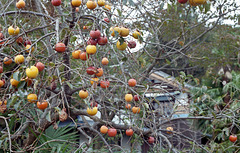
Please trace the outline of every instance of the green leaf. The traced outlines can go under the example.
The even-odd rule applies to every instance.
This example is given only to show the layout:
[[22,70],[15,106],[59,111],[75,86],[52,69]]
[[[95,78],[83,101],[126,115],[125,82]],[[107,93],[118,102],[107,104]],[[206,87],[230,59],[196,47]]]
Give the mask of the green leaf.
[[138,40],[140,44],[143,42],[143,37],[140,35],[138,35]]
[[20,82],[17,87],[19,89],[23,88],[25,86],[26,82],[27,81],[20,81]]
[[174,9],[176,13],[178,8],[177,6],[178,5],[174,5]]
[[72,43],[76,41],[77,39],[77,37],[76,36],[72,36],[70,40],[71,43],[72,41]]
[[[68,28],[63,28],[60,32],[60,36],[59,40],[64,39],[64,38],[66,34],[67,32],[68,34]],[[62,16],[63,19],[66,17]]]
[[16,118],[14,116],[12,117],[11,118],[11,119],[9,123],[9,127],[10,129],[14,128],[16,122]]
[[215,119],[216,117],[216,115],[213,111],[212,114],[214,117]]
[[9,145],[7,140],[9,139],[7,138],[5,138],[4,144],[4,148],[8,148],[8,144]]
[[213,131],[217,132],[221,132],[223,130],[219,129],[216,129]]
[[120,9],[117,9],[118,15],[121,16],[122,16],[122,11],[121,13]]
[[189,74],[188,73],[187,77],[192,78],[193,78],[193,75]]
[[66,82],[68,86],[72,89],[73,89],[73,85],[69,82],[68,81]]
[[65,153],[68,148],[70,144],[69,144],[65,146],[62,150],[63,153]]
[[170,65],[172,63],[167,59],[165,59],[167,64]]
[[16,95],[14,96],[9,100],[7,102],[7,108],[11,107],[9,106],[14,106],[15,105],[18,98]]
[[0,140],[0,149],[1,147],[1,146],[4,141],[5,140]]
[[55,153],[56,147],[54,146],[51,151],[51,153]]
[[193,80],[198,86],[199,84],[199,80],[196,78],[194,78]]
[[88,26],[92,26],[93,24],[93,22],[89,22],[85,25]]
[[121,46],[124,42],[125,41],[124,38],[120,37],[119,41],[120,43]]
[[16,81],[20,81],[21,75],[20,77],[20,72],[18,71],[13,74],[13,79],[18,80]]
[[180,71],[180,75],[184,76],[185,78],[186,76],[186,74],[182,71]]
[[132,1],[134,0],[129,0],[129,4],[132,6],[134,6],[136,4]]
[[222,139],[223,135],[222,133],[219,133],[217,137],[218,140],[220,141]]
[[[62,149],[62,145],[59,144],[57,147],[57,153],[60,153]],[[65,144],[65,143],[64,142],[64,144]]]
[[106,28],[105,30],[106,36],[109,36],[109,29],[111,28]]
[[167,6],[167,10],[169,14],[170,11],[172,6],[168,3]]
[[143,57],[141,55],[138,59],[138,61],[143,62]]
[[126,60],[127,62],[127,57],[125,57],[120,60],[125,62]]
[[50,61],[49,66],[54,67],[55,65],[52,61],[51,63]]
[[14,105],[14,108],[17,112],[19,109],[20,103],[23,101],[20,101]]
[[230,133],[229,132],[229,128],[224,128],[223,131],[228,137]]
[[50,111],[49,111],[46,117],[46,118],[50,123],[51,121],[51,115]]
[[203,12],[203,7],[200,5],[198,6],[201,12]]
[[209,60],[209,57],[203,56],[203,58]]
[[59,112],[60,111],[62,110],[58,107],[54,107],[55,110]]
[[209,3],[208,2],[205,6],[204,4],[205,8],[205,13],[204,11],[205,14],[210,10],[211,4]]

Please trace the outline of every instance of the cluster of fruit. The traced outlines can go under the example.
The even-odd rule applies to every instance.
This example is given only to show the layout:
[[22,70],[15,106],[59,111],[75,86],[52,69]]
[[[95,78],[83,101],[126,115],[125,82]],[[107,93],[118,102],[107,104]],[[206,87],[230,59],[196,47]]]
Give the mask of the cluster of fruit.
[[[25,40],[25,43],[22,37],[18,37],[16,41],[16,43],[20,45],[24,45],[25,49],[25,50],[27,53],[32,52],[34,51],[34,47],[30,45],[32,44],[30,40]],[[10,26],[8,29],[8,34],[11,35],[15,35],[17,36],[21,30],[17,27]],[[16,64],[22,64],[24,61],[24,56],[22,55],[16,55],[14,59]],[[3,61],[5,65],[9,65],[12,64],[12,59],[8,57],[5,57]],[[2,46],[5,45],[4,37],[2,33],[0,33],[0,41]]]
[[[94,55],[97,51],[97,44],[102,46],[107,44],[108,40],[106,36],[101,36],[101,32],[98,30],[91,30],[90,33],[90,37],[87,43],[86,51],[77,50],[71,53],[74,59],[80,59],[84,61],[88,59],[90,55]],[[10,81],[11,85],[17,88],[21,80],[22,81],[26,81],[29,87],[32,83],[32,79],[34,79],[38,76],[39,72],[43,71],[44,67],[44,63],[38,62],[29,68],[27,68],[25,72],[27,77],[25,79],[17,80],[16,81],[13,77]],[[20,32],[20,28],[16,26],[10,26],[8,29],[8,34],[17,37],[16,41],[16,43],[22,46],[24,45],[26,53],[31,53],[34,51],[34,47],[31,41],[27,39],[24,40],[23,37],[18,37],[17,36]],[[86,69],[88,75],[95,75],[95,77],[91,78],[90,82],[93,84],[95,83],[100,85],[103,88],[107,88],[110,86],[110,82],[107,80],[103,80],[99,82],[99,78],[96,78],[102,76],[104,72],[102,68],[98,68],[91,66]],[[127,37],[129,34],[129,29],[124,27],[115,27],[110,29],[112,36],[115,36],[116,32],[122,37]],[[125,50],[129,45],[129,48],[136,48],[136,41],[129,41],[127,46],[125,41],[121,44],[119,40],[116,45],[118,50]],[[55,49],[58,53],[62,53],[66,51],[67,47],[64,43],[59,42],[55,45]],[[16,64],[21,64],[25,62],[25,59],[23,55],[20,54],[15,56],[14,60]],[[21,9],[25,7],[25,3],[23,0],[19,0],[16,4],[17,8]],[[5,57],[3,62],[6,66],[12,64],[13,60],[9,57]],[[83,99],[87,97],[88,93],[85,89],[79,92],[79,96]],[[72,0],[71,3],[73,7],[77,7],[81,5],[81,0]],[[45,101],[39,103],[38,108],[45,109],[49,104]],[[136,79],[130,79],[128,83],[133,88],[136,84]],[[141,35],[139,31],[135,31],[132,35],[136,40]],[[27,100],[30,102],[35,103],[37,95],[33,94],[29,94],[33,99]],[[61,5],[61,0],[52,0],[52,4],[55,6]],[[86,3],[88,8],[94,8],[89,4],[94,4],[95,6],[95,1],[90,0]],[[133,113],[140,113],[140,107],[133,107],[132,109]],[[0,42],[2,46],[5,42],[4,41],[4,37],[2,33],[0,33]],[[102,60],[102,64],[106,66],[109,62],[105,56]],[[98,3],[99,6],[106,6],[104,0],[99,0]],[[96,107],[95,109],[89,109],[91,115],[95,115],[97,111]],[[6,80],[2,79],[4,80],[0,80],[0,87],[4,86]],[[0,73],[3,73],[3,67],[0,62]],[[132,105],[128,104],[126,108],[130,109]],[[130,102],[132,100],[125,100]],[[43,106],[39,105],[43,103]]]
[[[36,94],[29,94],[27,97],[28,102],[33,103],[37,103],[37,107],[42,110],[46,109],[48,106],[48,102],[45,100],[41,102],[38,101],[38,98]],[[0,112],[3,113],[6,111],[7,107],[7,102],[5,99],[4,102],[0,101]]]
[[[116,129],[112,127],[113,128],[108,128],[107,126],[103,125],[102,125],[100,129],[100,132],[103,134],[108,134],[109,137],[113,137],[117,135],[117,130]],[[126,132],[127,137],[128,136],[132,136],[134,132],[133,131],[132,129],[127,129]]]
[[48,106],[48,102],[45,100],[44,100],[40,102],[39,103],[38,98],[36,94],[29,94],[27,97],[28,102],[32,103],[36,103],[37,101],[37,107],[42,110],[46,109]]
[[[94,108],[89,108],[88,106],[87,111],[87,113],[92,116],[96,115],[98,111],[97,106],[98,104],[95,102],[91,102],[90,106]],[[79,93],[79,97],[83,99],[86,99],[89,95],[87,90],[80,90]],[[100,82],[100,86],[103,88],[108,88],[110,84],[108,80],[103,80]],[[132,94],[126,94],[125,96],[125,100],[126,102],[130,102],[134,99],[133,98]],[[136,86],[136,80],[134,79],[129,79],[128,84],[131,88],[132,87]],[[132,112],[135,114],[140,112],[140,107],[135,106],[132,108]],[[97,77],[97,81],[96,78],[91,78],[96,80],[91,80],[91,84],[95,83],[93,82],[98,82],[99,79]],[[135,95],[134,98],[135,101],[139,101],[139,96],[137,95]],[[131,109],[131,104],[128,103],[125,107],[128,109]]]
[[[29,84],[28,86],[32,83],[32,79],[34,79],[38,76],[39,72],[43,71],[44,69],[44,64],[40,62],[38,62],[37,61],[36,66],[31,66],[31,67],[26,69],[26,73],[27,77],[26,80],[27,80]],[[46,109],[48,106],[48,102],[46,100],[38,101],[38,98],[36,94],[35,94],[32,93],[27,96],[27,100],[32,103],[36,103],[37,101],[37,107],[42,110]],[[19,82],[19,81],[12,79],[10,80],[12,80],[11,85],[17,87]],[[23,80],[24,79],[20,80],[23,81]],[[29,82],[30,79],[30,84]],[[15,81],[15,85],[14,83]]]
[[[14,78],[10,79],[10,83],[12,86],[17,88],[21,80],[22,81],[26,81],[28,86],[30,86],[32,83],[32,79],[34,79],[38,76],[39,72],[43,71],[44,67],[44,64],[40,62],[38,62],[34,65],[36,66],[32,66],[29,68],[27,68],[25,72],[27,77],[25,79],[23,78],[20,80],[15,80]],[[21,46],[24,46],[27,53],[32,52],[34,51],[34,47],[30,45],[32,44],[30,40],[26,39],[25,40],[21,37],[17,37],[17,36],[20,32],[20,28],[16,26],[17,27],[10,26],[8,29],[8,33],[11,37],[11,35],[16,36],[16,43]],[[19,54],[14,57],[14,61],[15,63],[20,65],[20,64],[24,63],[25,59],[23,55]],[[11,58],[12,57],[6,57],[3,59],[3,63],[6,67],[7,66],[11,65],[13,61]],[[45,109],[48,105],[49,104],[45,101],[41,102],[37,102],[37,108],[38,107],[40,109]],[[25,6],[25,2],[21,0],[17,2],[16,5],[18,8],[22,8]],[[28,101],[32,102],[36,102],[32,100],[38,100],[35,98],[38,97],[34,94],[29,94],[30,98],[30,100],[28,96]],[[5,84],[5,80],[3,79],[1,80],[0,81],[0,88],[4,86]],[[4,42],[4,36],[1,32],[0,34],[1,38],[0,37],[0,42]],[[0,73],[3,73],[3,66],[1,62],[0,65]],[[5,43],[1,43],[2,45]],[[31,100],[31,97],[32,98],[34,99]],[[16,70],[15,74],[17,72]]]
[[[111,5],[108,3],[104,1],[106,0],[98,0],[97,2],[93,0],[84,1],[86,0],[84,0],[83,3],[83,4],[87,6],[87,8],[92,10],[96,8],[98,4],[99,7],[105,6],[103,7],[107,10],[111,10]],[[74,7],[79,7],[82,3],[82,1],[80,0],[71,0],[71,5]],[[51,0],[52,5],[56,6],[60,6],[62,2],[61,0]],[[76,8],[76,10],[77,12],[79,8]]]
[[[103,134],[108,134],[109,137],[115,137],[117,135],[117,131],[114,127],[108,128],[107,126],[103,125],[102,125],[100,129],[100,132]],[[127,136],[132,136],[134,133],[134,131],[130,128],[126,130],[125,133]],[[153,144],[155,140],[154,141],[154,137],[150,136],[148,138],[148,142],[149,144]]]
[[[138,95],[134,95],[134,99],[132,95],[133,94],[126,94],[125,97],[125,101],[128,102],[125,106],[126,109],[131,109],[131,104],[130,103],[132,100],[133,98],[135,102],[139,101],[139,96]],[[140,107],[136,106],[135,106],[133,107],[132,108],[132,112],[135,114],[140,113],[140,109],[141,111]]]
[[[27,68],[26,70],[26,74],[28,77],[28,78],[32,79],[37,77],[39,71],[43,71],[44,67],[44,64],[40,62],[37,62],[35,65],[37,66],[32,66],[31,68]],[[25,58],[24,57],[24,56],[20,54],[21,55],[17,55],[14,57],[14,61],[16,64],[20,64],[24,63]],[[5,57],[3,60],[3,63],[7,66],[11,64],[12,64],[13,60],[9,57]],[[24,43],[25,49],[26,47],[26,51],[28,54],[30,47],[31,49],[31,41],[27,40]],[[23,43],[23,39],[24,38],[20,37],[15,41],[20,45],[24,44]],[[3,67],[1,63],[0,66],[0,73],[3,73]],[[13,84],[15,85],[11,84],[16,87],[19,84]],[[33,48],[32,46],[32,50],[33,52]],[[1,33],[0,33],[1,35],[3,34]],[[16,80],[15,81],[16,83]]]
[[[90,37],[87,42],[87,47],[86,45],[85,51],[77,50],[73,51],[71,56],[75,59],[80,59],[84,61],[85,61],[90,58],[89,57],[93,55],[97,52],[97,48],[96,45],[98,45],[102,46],[107,44],[108,40],[106,36],[102,35],[100,31],[96,29],[97,30],[91,30],[89,34],[91,36]],[[99,85],[100,83],[101,88],[107,88],[111,85],[110,84],[109,80],[104,80],[106,79],[99,81],[99,77],[100,77],[104,74],[103,68],[98,68],[94,66],[89,66],[86,70],[87,74],[90,75],[94,75],[94,77],[90,79],[90,83],[93,85],[94,84]],[[112,32],[111,35],[114,36],[117,31],[118,33],[121,37],[125,37],[129,35],[129,29],[124,27],[115,27],[109,30]],[[63,43],[58,43],[54,49],[58,52],[64,52],[66,47]],[[93,108],[87,108],[87,113],[92,116],[96,114],[99,111],[95,105]],[[79,93],[79,97],[83,99],[87,98],[89,94],[87,90],[80,90]],[[128,45],[124,42],[121,46],[119,40],[117,43],[117,48],[121,50],[125,50],[127,46]],[[136,84],[136,80],[131,78],[128,82],[128,83],[130,87],[134,87]],[[128,44],[129,48],[133,48],[137,46],[135,41],[130,41]],[[108,65],[109,61],[105,56],[103,59],[102,57],[102,65]],[[141,35],[140,32],[136,31],[133,33],[133,37],[137,39]],[[140,112],[140,108],[138,107],[133,107],[132,109],[133,113],[138,113]],[[129,103],[128,105],[128,109],[131,109],[131,105]]]
[[[116,36],[116,33],[118,33],[118,36],[122,37],[117,41],[116,46],[118,50],[122,50],[122,51],[126,49],[127,47],[128,46],[131,50],[131,48],[135,48],[136,46],[136,42],[132,40],[128,41],[128,45],[126,42],[123,38],[123,37],[127,37],[129,34],[129,29],[124,27],[120,27],[116,26],[117,27],[111,27],[110,30],[111,36],[114,37]],[[132,35],[133,38],[138,39],[140,38],[141,34],[138,30],[137,30],[133,32]]]
[[[86,46],[85,51],[77,50],[72,52],[72,57],[75,59],[80,59],[84,61],[88,60],[90,56],[94,55],[97,51],[97,49],[96,45],[98,44],[102,46],[107,44],[108,42],[108,41],[107,37],[103,36],[101,36],[101,32],[98,30],[94,30],[90,31],[90,37],[88,41],[87,42],[88,45]],[[89,75],[94,75],[94,77],[90,79],[90,83],[93,85],[94,84],[99,84],[99,77],[103,76],[104,73],[103,68],[97,68],[94,66],[90,66],[86,69],[86,73]],[[95,107],[91,106],[94,108],[87,108],[87,113],[92,116],[96,114],[98,111],[97,107],[93,106]],[[79,93],[79,97],[83,99],[86,99],[88,96],[89,95],[87,90],[80,90]],[[110,84],[111,83],[107,80],[101,80],[100,82],[100,86],[103,88],[108,88]],[[102,65],[108,65],[109,62],[107,58],[105,57],[103,58],[102,59]]]
[[[96,48],[97,42],[99,45],[103,45],[107,44],[107,38],[103,36],[104,37],[101,37],[101,33],[99,30],[95,30],[90,32],[90,37],[87,43],[88,43],[88,46],[86,48],[87,55],[92,55],[96,53]],[[91,78],[90,82],[92,83],[90,84],[99,84],[99,78],[96,77],[101,77],[103,74],[103,69],[101,68],[97,68],[93,66],[89,66],[86,71],[88,75],[95,75],[95,77]],[[85,52],[83,52],[79,50],[72,52],[72,54],[73,58],[78,59],[86,60],[87,57]],[[92,116],[96,114],[97,112],[98,111],[96,106],[92,107],[94,108],[87,108],[87,113]],[[101,80],[100,82],[100,86],[103,88],[107,88],[110,86],[110,82],[107,80]],[[79,93],[80,98],[84,99],[88,97],[88,92],[85,90],[80,90]],[[128,83],[130,87],[134,87],[136,84],[136,80],[134,79],[130,79],[128,82]],[[138,113],[140,112],[140,108],[138,107],[133,107],[132,109],[133,113]],[[102,60],[102,64],[105,65],[107,65],[109,61],[108,60],[105,56]],[[126,96],[128,97],[126,101],[130,102],[133,98]],[[129,104],[127,106],[129,110],[131,107],[131,105]],[[124,35],[121,36],[127,36],[126,31]],[[81,54],[83,58],[83,54],[85,59],[81,58]],[[118,32],[122,33],[121,31]]]

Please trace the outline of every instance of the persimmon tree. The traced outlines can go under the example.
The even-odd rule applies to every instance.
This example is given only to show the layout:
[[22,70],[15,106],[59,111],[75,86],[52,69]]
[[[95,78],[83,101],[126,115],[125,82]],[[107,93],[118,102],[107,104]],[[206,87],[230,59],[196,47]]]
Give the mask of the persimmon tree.
[[[10,152],[47,152],[51,150],[61,152],[85,152],[89,149],[101,149],[112,152],[116,150],[125,151],[120,145],[110,143],[110,140],[116,141],[124,135],[130,136],[132,144],[140,144],[147,143],[153,151],[169,151],[178,152],[178,149],[174,147],[168,136],[184,136],[171,127],[166,127],[165,123],[175,120],[171,118],[174,111],[168,116],[163,117],[159,117],[150,100],[145,97],[146,93],[156,89],[151,82],[146,81],[152,71],[164,69],[186,59],[200,60],[205,57],[198,57],[196,51],[205,40],[205,36],[219,24],[222,19],[228,17],[238,9],[236,2],[217,1],[191,0],[187,3],[175,0],[165,1],[138,1],[126,0],[118,1],[90,0],[86,1],[72,0],[54,0],[50,1],[40,0],[22,0],[16,1],[2,0],[0,10],[1,31],[0,36],[0,55],[1,59],[0,72],[0,93],[1,97],[0,108],[1,113],[0,120],[1,130],[0,141],[1,151]],[[208,153],[208,149],[189,137],[182,138],[192,142],[194,147],[202,149]],[[67,127],[60,128],[58,122],[71,121],[75,126],[71,128]],[[212,120],[214,116],[194,116],[187,119],[203,119]],[[82,143],[77,142],[78,137],[77,132],[81,133],[87,140]],[[84,123],[80,126],[78,122],[79,115]],[[161,93],[169,93],[165,89],[161,88]],[[89,124],[89,118],[95,123]]]

